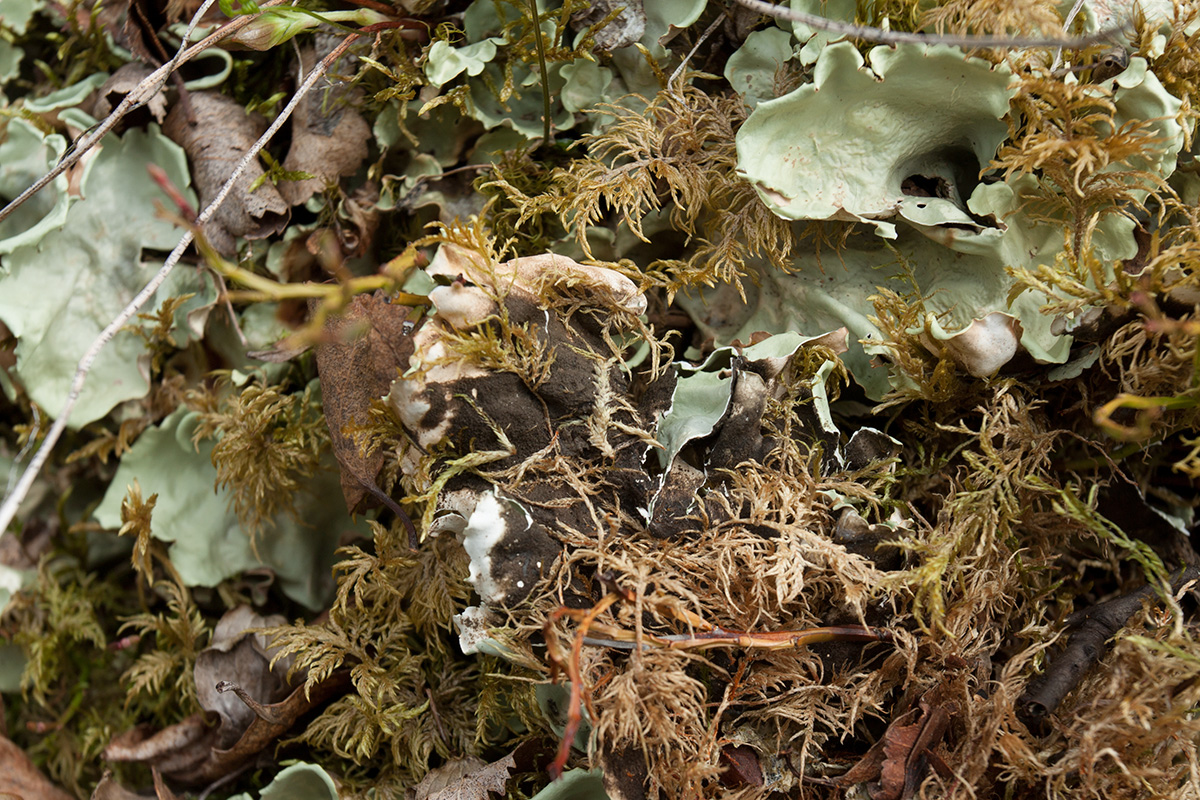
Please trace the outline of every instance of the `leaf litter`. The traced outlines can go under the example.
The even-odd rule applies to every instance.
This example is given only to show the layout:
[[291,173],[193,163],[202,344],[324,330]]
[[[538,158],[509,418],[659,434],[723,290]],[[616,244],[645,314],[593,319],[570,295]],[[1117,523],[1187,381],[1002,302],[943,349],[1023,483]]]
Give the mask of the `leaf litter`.
[[[3,669],[14,741],[71,794],[88,797],[106,765],[143,793],[260,790],[262,797],[543,797],[835,796],[858,785],[869,796],[1193,797],[1197,778],[1194,495],[1196,385],[1194,112],[1197,6],[1180,0],[1163,16],[1129,12],[1123,50],[910,44],[876,48],[697,0],[619,7],[479,1],[373,9],[361,39],[330,81],[304,98],[285,142],[271,143],[182,267],[205,278],[174,283],[122,356],[140,371],[131,391],[97,366],[70,450],[43,474],[8,536],[36,552],[37,568],[4,608],[0,631],[22,657]],[[152,212],[98,196],[87,175],[133,179],[145,157],[128,143],[160,136],[153,122],[136,120],[83,168],[82,199],[43,201],[3,263],[2,296],[20,290],[57,335],[94,336],[65,285],[33,291],[27,261],[88,247],[95,223],[136,232]],[[224,88],[182,92],[168,83],[169,118],[203,200],[215,196],[261,127],[245,109],[272,113],[314,57],[278,47],[238,54]],[[1070,22],[1048,1],[1004,4],[842,4],[823,13],[878,28],[1033,38],[1099,27],[1092,15]],[[32,440],[78,352],[37,346],[36,324],[15,302],[0,309],[15,357],[5,361],[4,465]],[[973,99],[934,136],[914,137],[906,104],[874,104],[875,123],[838,122],[802,181],[772,160],[806,159],[804,120],[778,111],[845,96],[939,98],[948,77]],[[87,124],[66,94],[37,106],[49,88],[25,59],[3,77],[7,135],[44,141],[20,151],[39,166]],[[57,55],[84,54],[97,74],[117,66],[98,33],[129,35],[116,17],[65,18]],[[101,248],[67,281],[72,286],[104,286],[121,259]],[[12,42],[39,57],[35,36],[55,24],[53,8],[10,30]],[[257,26],[281,44],[308,26],[265,15]],[[265,328],[278,343],[268,351],[247,346]],[[181,165],[162,186],[189,184]]]

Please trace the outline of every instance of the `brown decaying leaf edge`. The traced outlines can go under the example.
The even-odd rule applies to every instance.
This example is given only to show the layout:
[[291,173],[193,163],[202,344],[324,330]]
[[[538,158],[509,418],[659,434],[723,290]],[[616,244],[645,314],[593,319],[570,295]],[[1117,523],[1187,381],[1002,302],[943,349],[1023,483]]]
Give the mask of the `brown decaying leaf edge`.
[[[325,325],[327,340],[316,347],[317,370],[320,376],[323,407],[330,434],[331,443],[341,471],[341,484],[347,507],[353,513],[362,512],[369,488],[375,486],[385,458],[382,449],[364,457],[356,441],[345,432],[347,426],[366,424],[365,414],[372,400],[386,395],[399,370],[406,366],[413,350],[412,341],[406,330],[405,321],[412,307],[392,303],[381,293],[356,296],[342,315],[330,318]],[[363,324],[370,326],[359,336],[353,336]]]
[[[222,189],[245,152],[249,150],[265,128],[265,121],[258,115],[247,115],[240,103],[214,92],[198,92],[190,95],[191,117],[180,103],[169,112],[162,131],[185,150],[192,164],[194,182],[201,197],[201,205],[206,204]],[[252,162],[236,180],[232,193],[203,228],[205,235],[216,250],[226,256],[234,255],[236,238],[261,239],[280,233],[290,220],[289,206],[272,183],[264,182],[253,191],[249,189],[264,173],[258,162]]]
[[934,767],[944,779],[953,780],[954,774],[934,749],[948,731],[951,719],[957,712],[957,703],[936,703],[931,698],[935,688],[921,698],[917,706],[893,720],[883,735],[851,769],[834,779],[825,779],[797,773],[797,777],[809,783],[842,788],[875,781],[867,786],[871,800],[907,800],[915,796],[930,767]]
[[25,752],[5,736],[0,736],[0,796],[13,796],[30,800],[71,800],[71,796],[53,784],[36,768]]
[[[304,686],[299,686],[281,702],[257,707],[255,719],[232,747],[225,749],[214,749],[207,745],[211,739],[204,714],[197,714],[149,737],[141,730],[135,729],[115,738],[104,751],[104,758],[109,761],[133,761],[147,763],[161,770],[164,777],[181,784],[194,786],[205,785],[237,771],[290,729],[299,717],[345,691],[350,685],[350,672],[342,669],[306,691]],[[207,751],[192,753],[187,749],[207,746]]]
[[[114,102],[119,104],[120,100],[140,87],[152,73],[152,69],[140,63],[131,62],[117,69],[105,82],[98,91],[92,110],[93,117],[106,118],[112,111]],[[161,124],[165,118],[167,98],[162,89],[146,101],[146,108],[155,121]]]

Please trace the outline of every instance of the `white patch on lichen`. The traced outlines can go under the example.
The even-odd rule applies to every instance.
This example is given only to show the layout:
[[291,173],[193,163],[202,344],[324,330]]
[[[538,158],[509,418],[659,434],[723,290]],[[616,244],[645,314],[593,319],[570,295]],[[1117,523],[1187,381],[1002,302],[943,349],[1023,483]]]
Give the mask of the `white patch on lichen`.
[[459,645],[464,654],[484,653],[501,657],[510,657],[510,653],[490,636],[491,629],[496,621],[490,609],[485,606],[466,607],[461,614],[454,615],[453,622],[459,633]]
[[485,601],[499,604],[503,599],[503,594],[492,575],[491,550],[505,536],[506,524],[502,515],[503,507],[495,491],[481,495],[462,533],[463,546],[470,559],[468,581]]

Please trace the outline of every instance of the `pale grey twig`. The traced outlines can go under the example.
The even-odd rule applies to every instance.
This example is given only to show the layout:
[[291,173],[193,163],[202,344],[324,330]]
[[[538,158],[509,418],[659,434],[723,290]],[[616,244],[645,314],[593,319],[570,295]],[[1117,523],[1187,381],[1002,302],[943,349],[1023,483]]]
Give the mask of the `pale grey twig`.
[[[199,22],[217,0],[206,0],[191,18],[174,57],[162,67],[168,72],[155,87],[154,91],[140,94],[142,99],[129,106],[125,114],[148,101],[158,90],[165,81],[167,76],[177,68],[183,59],[189,40]],[[69,156],[78,151],[81,155],[91,148],[98,139],[93,138],[85,143],[83,136],[66,151],[58,164],[48,175],[43,177],[43,186],[51,181],[78,159],[68,160]],[[40,418],[34,405],[34,418],[28,441],[14,460],[10,476],[5,489],[6,494],[11,491],[17,467],[32,446],[39,432]],[[0,213],[0,221],[26,199],[26,194],[31,197],[40,188],[36,184]],[[117,116],[120,106],[108,116],[116,121],[121,118]],[[151,80],[154,76],[148,76],[142,83]],[[134,91],[142,89],[140,84]]]
[[[622,641],[585,636],[582,641],[584,645],[614,648],[612,649],[631,650],[635,649],[635,642],[631,641]],[[650,645],[642,644],[642,650],[649,650],[653,649]]]
[[26,441],[14,458],[8,476],[5,490],[6,494],[11,491],[17,477],[17,471],[20,463],[34,446],[39,432],[41,419],[39,410],[36,404],[31,404],[32,419],[32,425]]
[[[5,531],[14,519],[20,505],[67,425],[71,412],[79,397],[94,360],[107,343],[133,318],[164,282],[195,236],[190,228],[168,256],[159,271],[100,333],[80,360],[63,408],[15,488],[0,506],[0,532]],[[299,102],[312,88],[316,82],[360,35],[352,34],[315,66],[291,99],[264,133],[245,154],[216,197],[203,209],[194,222],[194,228],[198,228],[207,222],[232,190],[234,183],[290,116]]]
[[707,38],[715,31],[718,26],[725,18],[726,13],[719,14],[698,39],[693,47],[673,72],[668,82],[673,85],[684,69],[691,58]]
[[172,72],[178,67],[192,35],[200,21],[212,6],[216,0],[206,0],[195,13],[191,19],[187,28],[181,39],[180,45],[174,57],[164,66],[169,68]]
[[[1074,4],[1063,23],[1064,29],[1068,28],[1072,23],[1084,4],[1085,0],[1077,0]],[[1062,61],[1063,48],[1059,46],[1056,50],[1051,67],[1051,71],[1057,70]]]
[[819,16],[796,11],[761,0],[735,0],[738,4],[757,12],[851,38],[887,44],[905,43],[926,44],[939,44],[967,48],[1059,47],[1077,49],[1111,39],[1129,26],[1123,25],[1081,37],[1040,38],[1036,37],[1005,37],[931,34],[891,31],[834,20]]
[[[31,197],[53,181],[59,175],[79,161],[82,156],[93,148],[125,115],[154,97],[171,73],[181,64],[191,59],[217,42],[233,34],[249,23],[256,15],[252,14],[238,17],[211,34],[200,42],[185,50],[186,40],[179,53],[169,62],[156,70],[139,83],[104,120],[74,143],[71,150],[46,174],[0,210],[1,222]],[[286,0],[267,0],[261,8],[282,4]],[[192,19],[193,27],[206,7],[202,7]],[[208,0],[206,6],[211,5],[212,0]]]

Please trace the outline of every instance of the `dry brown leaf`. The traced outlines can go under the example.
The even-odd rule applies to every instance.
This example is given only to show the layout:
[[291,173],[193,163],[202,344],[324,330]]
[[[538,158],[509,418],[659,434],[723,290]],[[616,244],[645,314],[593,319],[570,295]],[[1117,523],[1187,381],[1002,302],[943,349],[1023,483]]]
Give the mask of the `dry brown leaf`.
[[[161,779],[166,778],[188,785],[201,785],[238,769],[286,732],[299,716],[345,688],[346,676],[340,673],[313,688],[307,698],[301,686],[292,691],[286,679],[290,661],[281,659],[272,670],[265,635],[250,633],[252,629],[283,623],[283,617],[262,617],[245,605],[227,612],[217,624],[211,645],[198,655],[194,672],[199,703],[206,711],[151,735],[143,726],[115,737],[103,754],[108,761],[133,761],[149,764],[160,773],[158,794],[169,791]],[[226,690],[236,683],[236,691]]]
[[489,793],[505,794],[510,770],[515,767],[514,755],[510,754],[490,764],[474,756],[455,759],[432,771],[415,787],[415,800],[489,800]]
[[281,616],[262,617],[243,604],[227,612],[217,624],[211,644],[197,655],[194,670],[199,706],[221,718],[214,747],[228,747],[238,740],[255,719],[255,712],[233,693],[221,693],[216,688],[218,683],[228,681],[236,683],[256,701],[265,705],[281,699],[291,690],[285,678],[291,661],[281,659],[272,670],[265,635],[247,633],[252,629],[281,625],[287,621]]
[[942,704],[932,702],[930,697],[936,690],[931,690],[920,700],[918,708],[913,708],[893,721],[883,735],[849,771],[832,780],[816,779],[806,776],[806,780],[815,783],[846,788],[878,778],[876,783],[868,784],[867,791],[871,800],[907,800],[913,796],[928,773],[931,763],[941,771],[945,768],[935,749],[947,731],[950,719],[958,711],[954,702]]
[[103,755],[106,761],[142,762],[156,766],[168,775],[195,769],[207,759],[215,741],[216,727],[201,713],[197,713],[169,727],[156,732],[148,726],[139,726],[115,736],[105,750]]
[[[153,73],[153,69],[139,62],[131,62],[122,66],[108,78],[98,91],[91,114],[99,120],[108,116],[114,108],[146,78]],[[161,124],[165,119],[167,111],[166,95],[162,87],[152,96],[145,106],[155,121]],[[136,118],[127,117],[125,121],[128,126],[138,126]]]
[[578,32],[601,22],[615,11],[618,12],[612,20],[597,31],[595,35],[595,49],[605,52],[628,46],[640,40],[644,34],[647,20],[643,0],[594,0],[578,12],[572,14],[571,24]]
[[912,725],[919,717],[919,709],[911,709],[893,721],[882,738],[876,741],[869,749],[848,771],[833,779],[819,779],[804,775],[805,780],[813,783],[841,787],[847,787],[873,780],[879,777],[887,757],[888,737],[893,728],[903,728]]
[[[344,433],[347,425],[366,423],[371,400],[386,395],[392,382],[406,365],[413,351],[412,339],[405,331],[404,322],[410,310],[407,306],[393,305],[382,293],[355,296],[345,314],[327,323],[328,340],[317,347],[316,357],[321,386],[324,412],[329,427],[333,449],[340,467],[342,488],[348,509],[355,513],[365,510],[360,506],[368,496],[367,486],[374,486],[384,458],[382,450],[363,458],[354,439]],[[354,338],[355,329],[365,325],[369,326],[364,334]]]
[[728,744],[721,749],[720,763],[726,767],[720,778],[721,784],[728,788],[739,788],[747,786],[762,786],[764,782],[761,765],[757,754],[750,746]]
[[168,776],[182,783],[193,785],[205,784],[230,774],[249,762],[288,731],[299,717],[335,696],[343,693],[350,686],[349,671],[339,671],[306,692],[304,686],[299,686],[283,701],[264,707],[234,746],[226,750],[213,749],[206,762],[193,771]]
[[307,693],[302,685],[281,702],[259,707],[253,720],[233,745],[226,750],[215,747],[217,727],[206,722],[204,714],[197,714],[151,736],[145,727],[135,728],[114,738],[104,752],[104,759],[111,761],[132,761],[146,763],[158,769],[163,777],[178,783],[191,786],[204,785],[240,769],[289,730],[299,717],[338,694],[344,693],[350,684],[348,671],[339,671],[315,686]]
[[[266,126],[259,115],[248,115],[239,103],[213,92],[197,92],[189,95],[189,104],[176,104],[168,115],[163,128],[165,134],[186,151],[192,164],[194,180],[203,205],[207,205],[218,193],[242,157],[251,148]],[[235,182],[233,190],[204,227],[204,234],[219,253],[230,257],[235,251],[235,238],[260,239],[279,233],[285,228],[290,217],[289,207],[271,182],[265,182],[251,194],[250,187],[264,173],[256,161],[251,163]]]
[[160,772],[157,768],[152,768],[152,774],[156,796],[156,800],[178,800],[177,796],[167,785]]
[[38,771],[24,751],[6,737],[0,736],[0,796],[7,794],[23,800],[72,800],[71,796],[56,786]]
[[910,725],[891,725],[884,735],[884,757],[880,770],[878,785],[869,790],[872,800],[899,800],[903,794],[912,757],[916,755],[913,751],[925,723],[925,719]]
[[[315,176],[311,179],[282,182],[279,191],[290,205],[301,204],[328,184],[357,171],[368,155],[368,142],[372,137],[371,128],[352,106],[357,94],[330,76],[353,57],[346,56],[331,68],[299,102],[292,117],[292,143],[283,165],[284,171],[301,171]],[[330,51],[340,42],[340,38],[318,35],[316,39],[317,53],[310,47],[301,52],[302,73],[309,74],[318,59]]]
[[[106,771],[89,800],[178,800],[178,796],[167,786],[158,768],[152,768],[155,793],[153,796],[140,794],[130,791],[113,779],[110,771]],[[0,794],[0,800],[9,800],[4,794]]]
[[[112,778],[111,772],[106,771],[90,797],[90,800],[152,800],[147,796],[130,791]],[[1,794],[0,800],[7,800]]]

